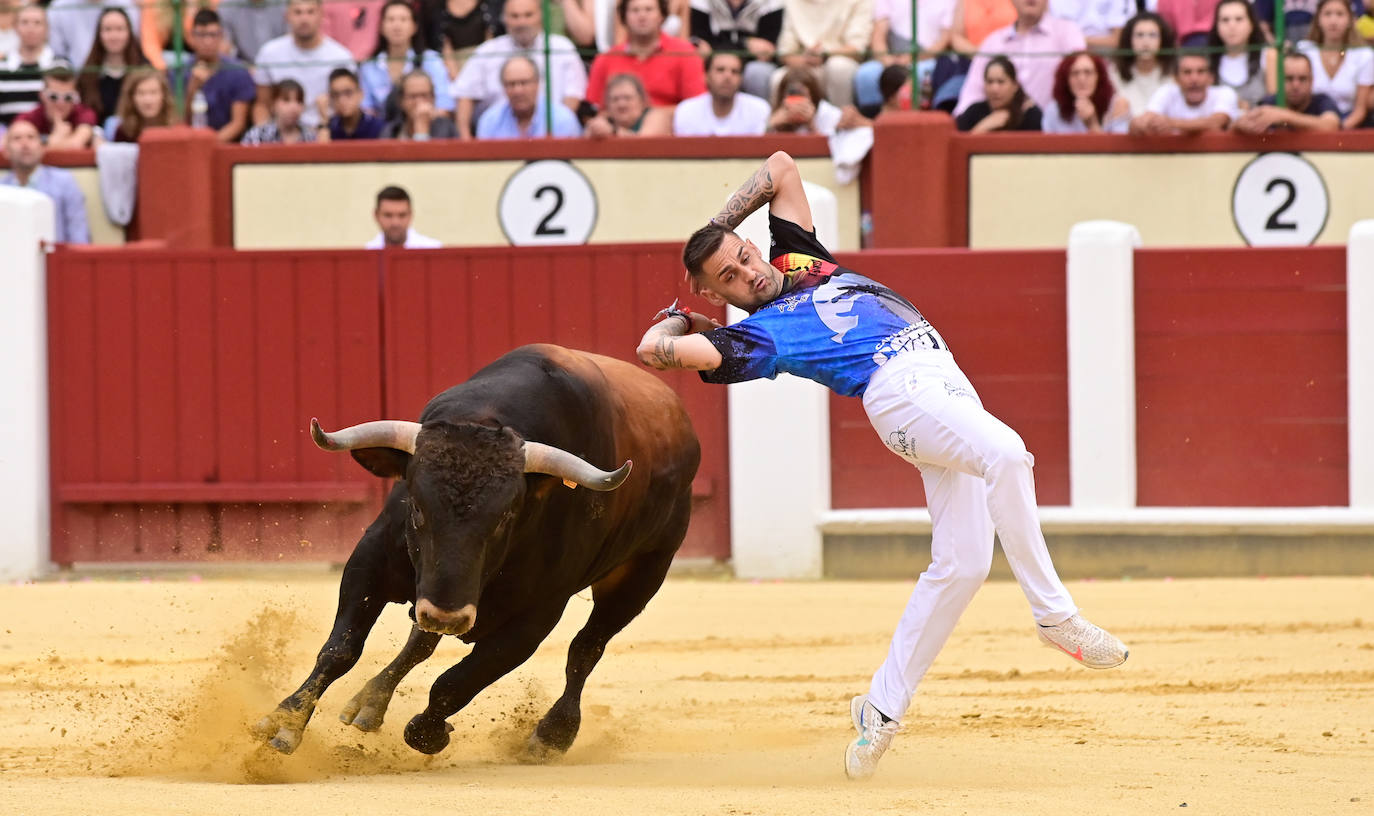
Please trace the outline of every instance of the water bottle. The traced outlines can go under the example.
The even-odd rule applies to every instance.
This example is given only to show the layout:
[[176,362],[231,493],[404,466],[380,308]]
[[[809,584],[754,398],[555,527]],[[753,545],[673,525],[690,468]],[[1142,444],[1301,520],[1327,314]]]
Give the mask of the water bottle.
[[191,104],[191,126],[198,128],[203,128],[208,127],[208,102],[203,92],[198,90],[193,97]]

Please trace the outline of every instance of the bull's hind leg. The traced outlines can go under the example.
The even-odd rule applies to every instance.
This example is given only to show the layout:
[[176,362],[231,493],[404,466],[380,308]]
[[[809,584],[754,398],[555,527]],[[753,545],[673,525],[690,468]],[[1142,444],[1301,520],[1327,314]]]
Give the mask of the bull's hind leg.
[[527,760],[543,761],[569,750],[579,730],[581,719],[581,697],[587,678],[603,654],[608,641],[638,615],[662,585],[677,549],[672,548],[642,554],[622,565],[592,586],[594,606],[587,622],[569,645],[565,692],[538,724],[529,741]]
[[414,625],[407,641],[400,653],[376,676],[367,682],[361,690],[345,705],[340,715],[340,720],[365,732],[376,731],[381,727],[387,709],[398,684],[409,672],[432,655],[442,635],[423,631]]
[[320,697],[331,684],[354,666],[361,655],[364,643],[387,601],[386,592],[387,548],[399,531],[395,523],[395,506],[401,502],[402,489],[398,488],[392,494],[382,512],[365,533],[347,562],[340,583],[339,602],[332,631],[318,655],[312,672],[302,685],[252,728],[253,733],[277,751],[288,755],[296,750]]

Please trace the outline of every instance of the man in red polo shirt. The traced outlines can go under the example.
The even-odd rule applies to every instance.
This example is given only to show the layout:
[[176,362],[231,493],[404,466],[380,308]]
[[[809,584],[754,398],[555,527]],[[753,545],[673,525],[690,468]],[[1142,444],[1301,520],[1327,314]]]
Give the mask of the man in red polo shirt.
[[686,99],[706,92],[702,61],[696,49],[687,41],[663,34],[660,28],[667,14],[667,0],[618,0],[617,12],[628,33],[627,41],[597,56],[592,65],[586,97],[598,106],[602,105],[605,87],[610,78],[623,72],[639,76],[648,94],[652,106],[671,107]]
[[48,149],[75,149],[91,147],[94,128],[97,118],[93,110],[80,102],[80,96],[76,88],[76,75],[69,65],[63,62],[57,62],[45,72],[43,78],[43,88],[39,95],[40,105],[32,110],[17,117],[15,121],[27,121],[34,125]]

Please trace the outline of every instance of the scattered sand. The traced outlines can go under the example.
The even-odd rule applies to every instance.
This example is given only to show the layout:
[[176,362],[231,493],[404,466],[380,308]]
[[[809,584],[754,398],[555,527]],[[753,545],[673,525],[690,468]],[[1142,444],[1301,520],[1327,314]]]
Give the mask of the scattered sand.
[[582,733],[566,758],[546,767],[515,760],[536,720],[561,692],[565,650],[591,605],[575,597],[563,622],[530,662],[499,682],[452,719],[455,741],[436,758],[416,754],[400,738],[405,721],[423,706],[429,683],[467,650],[450,639],[402,685],[380,733],[366,735],[336,721],[341,706],[401,647],[409,623],[401,606],[385,612],[358,667],[326,694],[297,754],[285,758],[256,745],[247,728],[302,682],[332,622],[338,575],[305,574],[248,579],[77,580],[0,588],[0,814],[62,814],[404,813],[429,804],[457,814],[850,814],[930,812],[972,814],[1154,813],[1277,814],[1374,814],[1374,578],[1073,583],[1069,586],[1090,617],[1116,630],[1133,648],[1128,665],[1105,673],[1082,669],[1036,644],[1018,588],[990,583],[978,597],[923,686],[902,734],[871,784],[849,784],[841,769],[849,696],[864,690],[910,589],[910,583],[760,583],[675,579],[611,647],[587,686]]

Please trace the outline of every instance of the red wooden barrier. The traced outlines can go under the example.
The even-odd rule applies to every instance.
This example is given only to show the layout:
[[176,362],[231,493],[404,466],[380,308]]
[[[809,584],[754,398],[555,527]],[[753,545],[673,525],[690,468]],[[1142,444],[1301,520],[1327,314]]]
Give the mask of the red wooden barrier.
[[330,560],[346,556],[372,512],[380,485],[345,458],[317,455],[304,428],[311,413],[376,413],[380,410],[378,257],[360,252],[254,253],[87,251],[51,255],[48,282],[54,562],[156,560]]
[[[518,344],[552,341],[628,359],[651,316],[676,296],[681,273],[675,245],[584,249],[403,252],[61,251],[49,263],[49,331],[54,561],[343,560],[375,512],[385,486],[344,456],[319,453],[306,432],[310,415],[338,425],[383,417],[415,418],[427,399]],[[683,556],[729,556],[728,466],[724,391],[683,372],[664,376],[684,396],[703,444],[703,466],[695,484],[696,511]]]
[[1288,249],[1143,250],[1136,253],[1138,500],[1141,505],[1234,506],[1348,505],[1347,377],[1345,255],[1343,246]]
[[[430,396],[469,377],[478,368],[511,348],[531,342],[550,342],[629,360],[651,317],[678,296],[682,278],[679,245],[599,246],[516,250],[497,248],[389,254],[386,296],[386,407],[392,417],[415,418]],[[703,447],[703,461],[694,485],[694,516],[681,556],[729,558],[728,436],[724,387],[703,384],[694,372],[672,372],[659,374],[683,397]],[[700,304],[706,312],[724,321],[723,311]]]
[[[840,254],[838,261],[893,288],[913,302],[948,341],[962,369],[967,373],[987,408],[1019,432],[1036,458],[1036,491],[1041,504],[1062,505],[1069,502],[1065,255],[1064,251],[974,252],[966,250],[883,250]],[[880,444],[859,401],[831,395],[832,504],[836,508],[905,507],[924,506],[924,491],[918,472]]]

